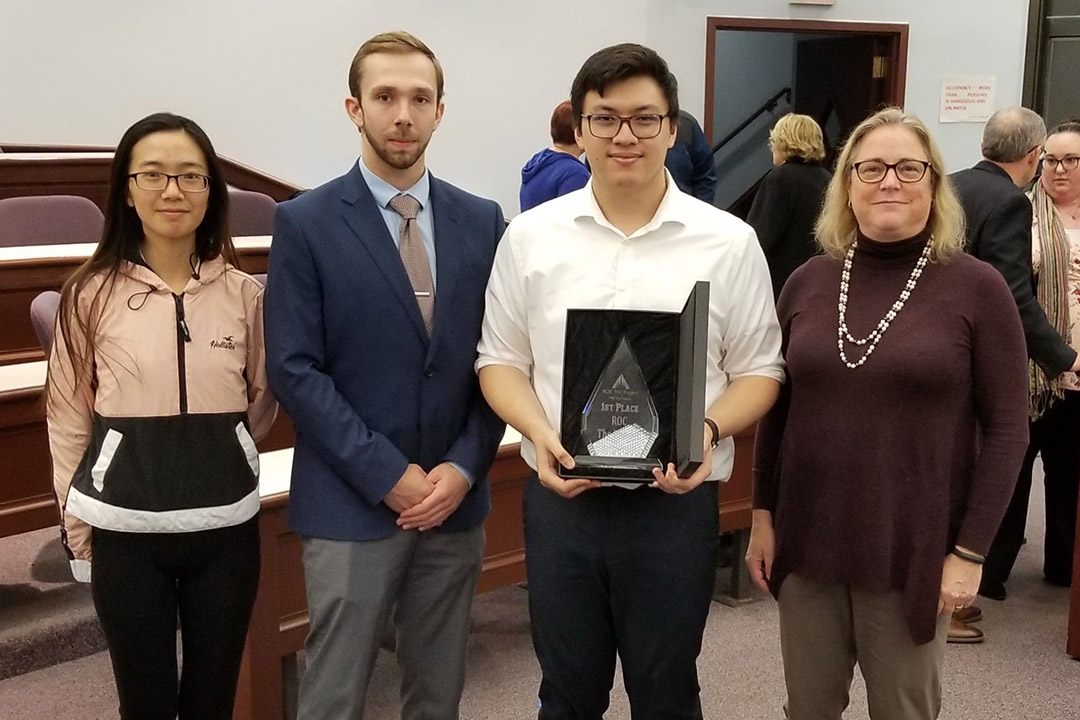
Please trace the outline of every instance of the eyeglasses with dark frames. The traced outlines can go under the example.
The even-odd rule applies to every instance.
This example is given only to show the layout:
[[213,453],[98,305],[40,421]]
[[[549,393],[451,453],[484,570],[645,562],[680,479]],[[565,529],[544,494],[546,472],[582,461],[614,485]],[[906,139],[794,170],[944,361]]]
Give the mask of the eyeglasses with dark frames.
[[1044,155],[1042,158],[1042,162],[1045,169],[1052,171],[1056,170],[1059,166],[1064,171],[1071,171],[1076,169],[1080,164],[1080,156],[1071,155],[1060,158],[1054,156]]
[[175,180],[179,189],[183,192],[190,192],[194,193],[207,191],[209,185],[210,177],[196,173],[170,174],[154,171],[145,171],[130,174],[129,178],[134,179],[136,186],[140,189],[150,191],[164,191],[171,180]]
[[868,160],[855,163],[852,166],[859,180],[865,183],[876,183],[884,180],[889,170],[893,170],[896,177],[901,183],[916,183],[923,179],[928,169],[932,167],[931,162],[911,159],[905,159],[895,163],[888,163],[878,160]]
[[632,134],[639,139],[651,139],[656,137],[660,134],[665,116],[660,114],[645,114],[630,116],[620,116],[605,114],[581,115],[587,122],[590,133],[595,137],[603,139],[612,139],[618,135],[624,124],[629,125]]

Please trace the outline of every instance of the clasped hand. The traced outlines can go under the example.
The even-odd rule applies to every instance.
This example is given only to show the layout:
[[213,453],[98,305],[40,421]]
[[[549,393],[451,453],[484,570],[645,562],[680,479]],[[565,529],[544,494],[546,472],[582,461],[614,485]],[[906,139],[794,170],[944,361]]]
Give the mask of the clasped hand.
[[384,499],[385,504],[398,513],[397,525],[403,529],[425,531],[439,526],[456,510],[469,490],[469,482],[452,464],[443,463],[433,468],[430,473],[425,473],[419,465],[409,463],[405,472]]

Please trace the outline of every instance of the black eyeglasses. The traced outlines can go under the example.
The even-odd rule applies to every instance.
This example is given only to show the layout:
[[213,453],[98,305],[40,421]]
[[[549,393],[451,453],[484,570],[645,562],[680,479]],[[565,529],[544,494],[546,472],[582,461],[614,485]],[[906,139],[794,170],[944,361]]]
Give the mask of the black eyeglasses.
[[171,180],[176,180],[178,188],[184,192],[202,192],[207,190],[210,180],[208,176],[196,173],[186,173],[175,175],[152,171],[146,171],[128,175],[135,181],[137,188],[149,191],[164,191]]
[[893,170],[896,177],[902,183],[913,183],[921,181],[932,164],[926,161],[906,159],[895,163],[888,163],[878,160],[868,160],[859,162],[852,165],[858,178],[865,183],[875,183],[883,181],[889,170]]
[[1064,171],[1071,171],[1076,169],[1080,164],[1080,156],[1072,155],[1061,158],[1057,158],[1053,156],[1042,156],[1043,167],[1051,171],[1056,170],[1059,166]]
[[619,116],[603,114],[581,115],[581,117],[586,120],[591,134],[597,138],[606,139],[612,139],[618,135],[624,124],[628,124],[633,135],[639,139],[651,139],[656,137],[660,134],[665,116],[658,114],[647,114],[631,116]]

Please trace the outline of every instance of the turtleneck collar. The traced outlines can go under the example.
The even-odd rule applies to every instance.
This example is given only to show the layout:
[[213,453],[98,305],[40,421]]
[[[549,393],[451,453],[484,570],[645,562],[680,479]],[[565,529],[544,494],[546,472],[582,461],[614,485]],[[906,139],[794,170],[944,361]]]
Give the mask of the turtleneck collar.
[[925,228],[914,236],[903,240],[892,242],[882,242],[873,240],[864,235],[861,230],[857,230],[857,238],[858,246],[855,253],[856,262],[860,257],[871,261],[875,264],[907,264],[919,257],[930,238],[929,227]]

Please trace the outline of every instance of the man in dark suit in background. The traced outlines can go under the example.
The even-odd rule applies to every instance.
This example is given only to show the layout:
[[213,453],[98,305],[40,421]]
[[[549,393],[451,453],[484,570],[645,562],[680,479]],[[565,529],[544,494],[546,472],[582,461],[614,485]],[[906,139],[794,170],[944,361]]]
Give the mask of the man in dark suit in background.
[[680,109],[678,121],[676,141],[668,151],[665,160],[665,165],[675,180],[680,190],[710,204],[714,202],[717,179],[713,153],[700,125],[690,113]]
[[465,677],[465,656],[471,601],[484,554],[483,522],[490,505],[487,476],[505,428],[482,399],[473,367],[484,308],[484,290],[505,220],[498,204],[471,195],[428,174],[424,151],[444,112],[442,68],[426,44],[404,32],[379,34],[363,44],[352,62],[347,113],[362,134],[362,157],[345,175],[279,206],[276,215],[266,298],[267,365],[272,389],[295,423],[296,434],[289,513],[289,526],[301,535],[310,623],[298,716],[301,720],[357,720],[363,717],[366,691],[384,628],[393,612],[402,677],[402,718],[432,720],[456,719]]
[[[959,196],[967,220],[967,252],[997,268],[1010,286],[1022,321],[1029,357],[1051,377],[1080,368],[1076,352],[1062,338],[1048,321],[1036,298],[1032,274],[1032,205],[1021,189],[1030,183],[1036,172],[1041,147],[1046,137],[1045,123],[1039,115],[1027,108],[1013,107],[995,112],[985,125],[982,142],[982,160],[974,166],[948,176]],[[1030,488],[1030,474],[1027,483],[1018,486],[984,565],[980,594],[1001,601],[1007,593],[1004,586],[1023,541]],[[950,642],[976,642],[982,640],[982,632],[956,621],[978,617],[976,608],[967,608],[959,619],[956,613],[950,629]]]

